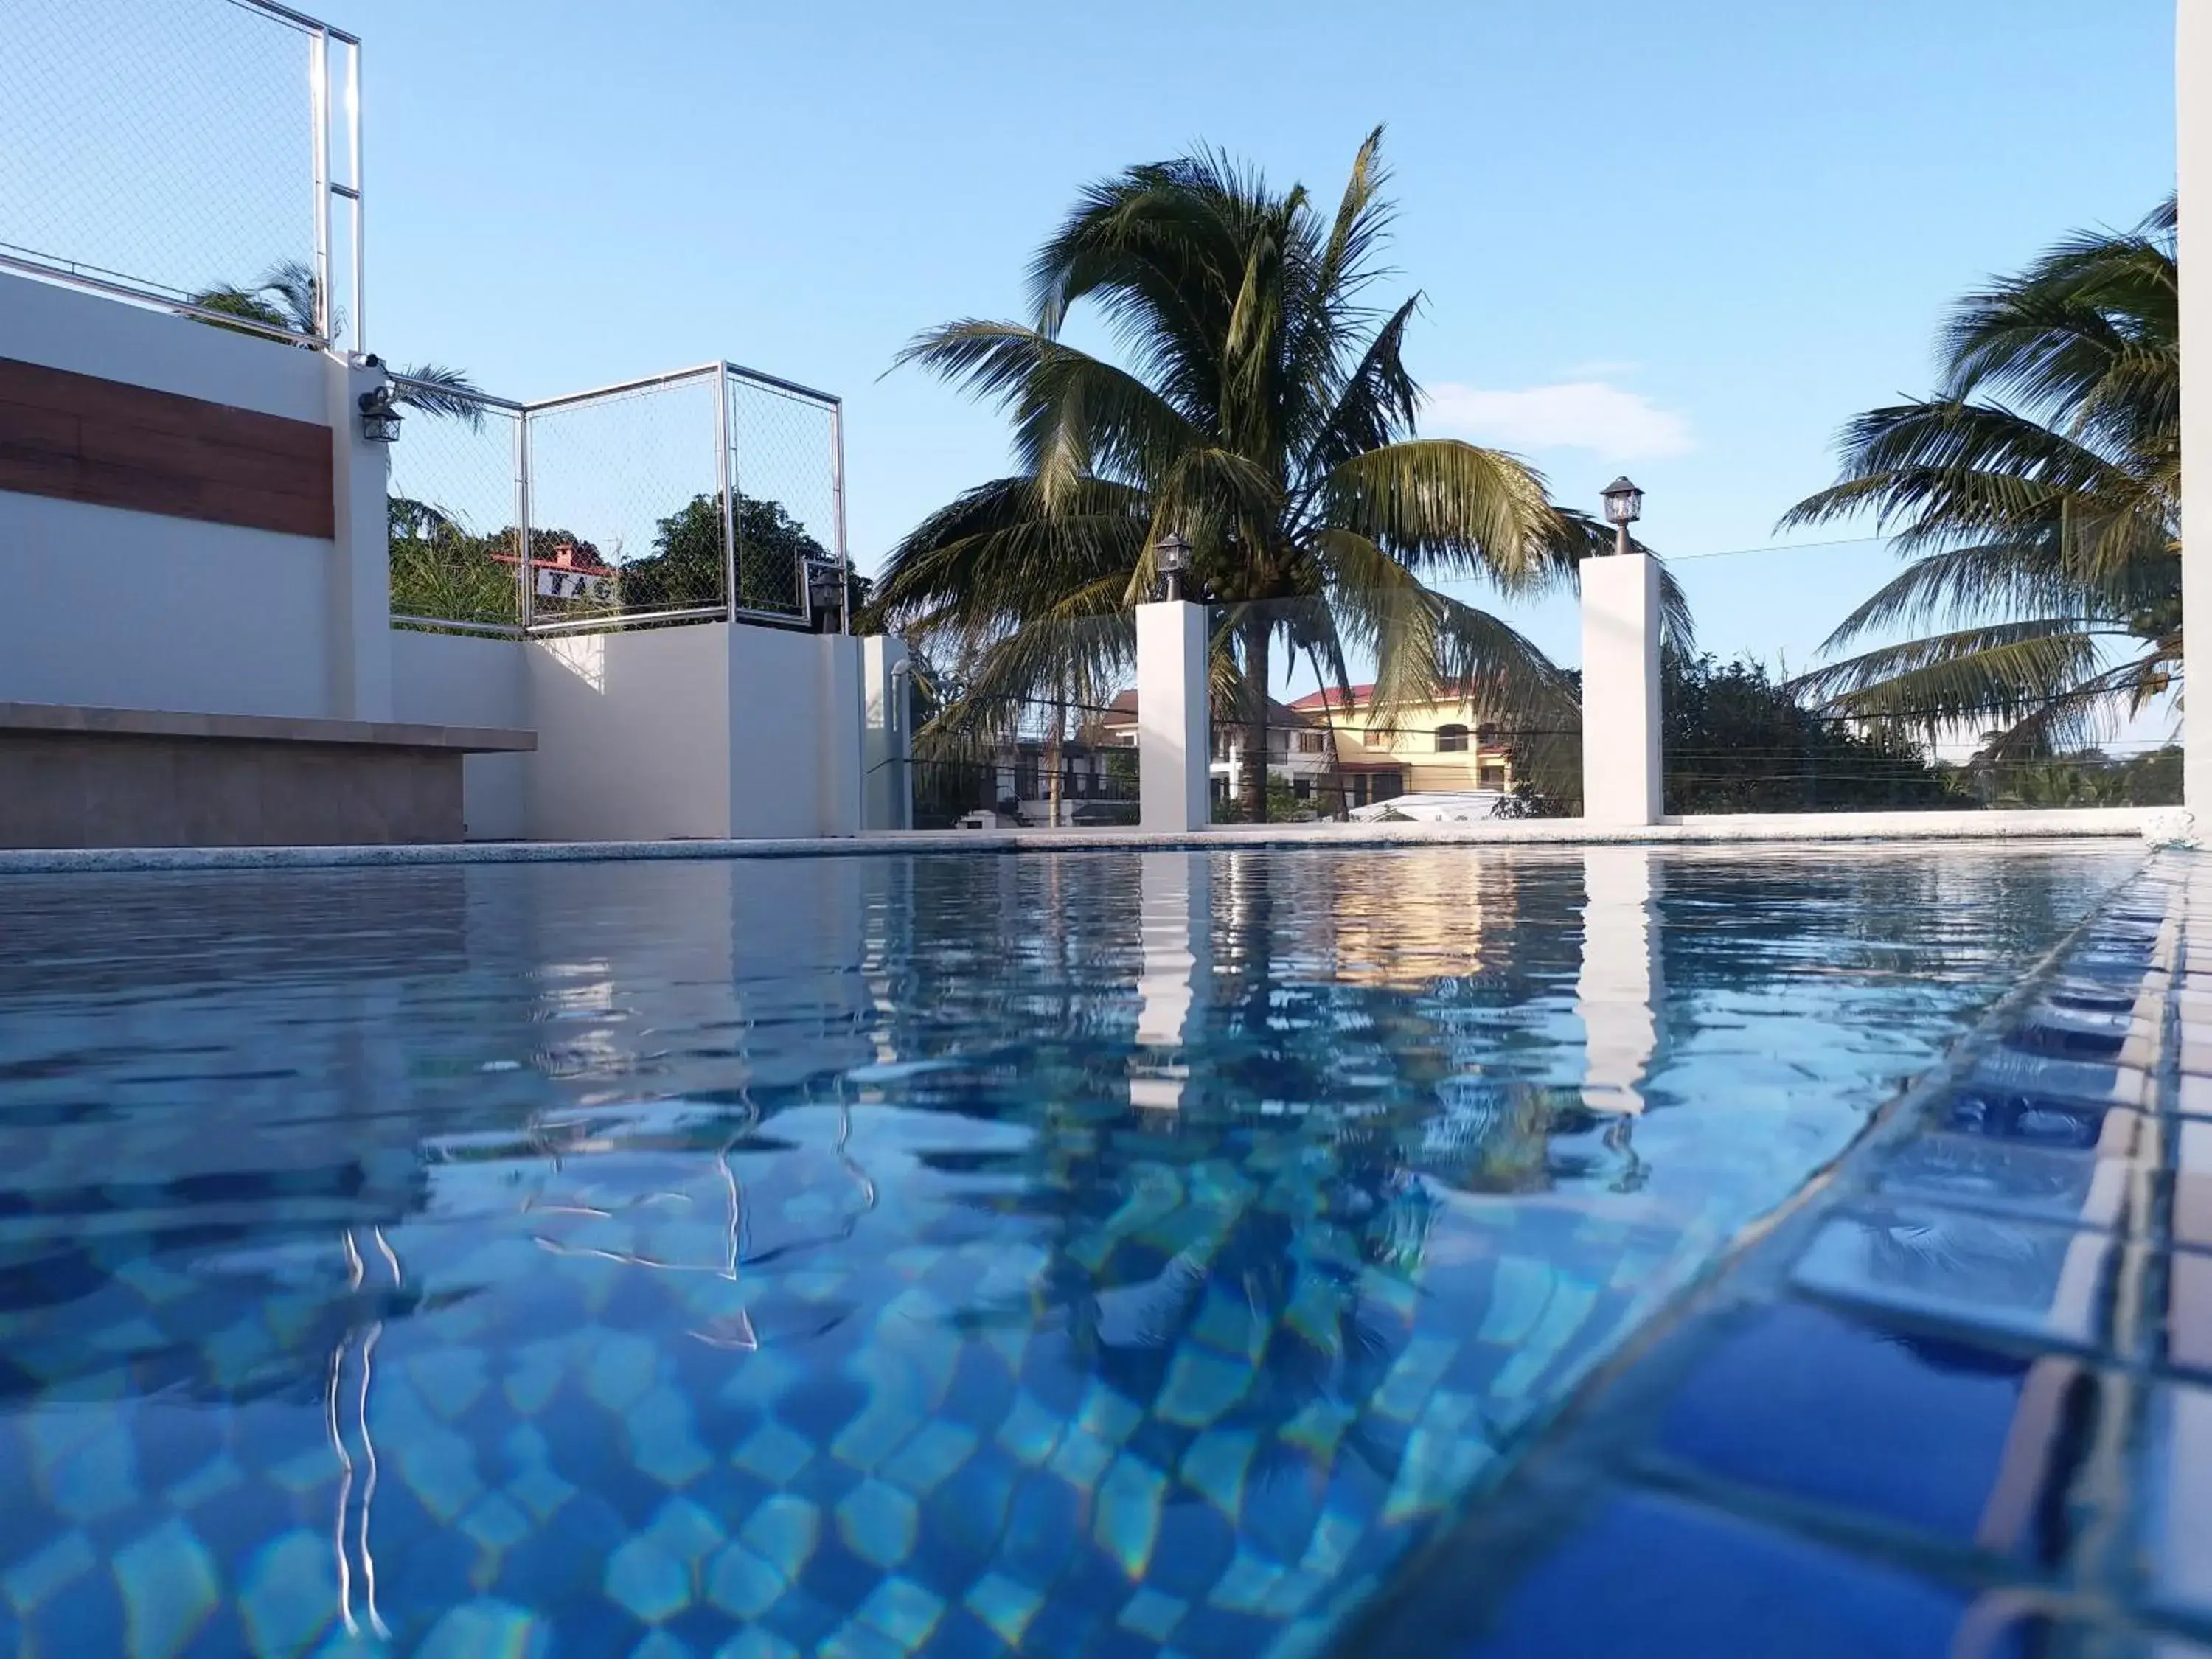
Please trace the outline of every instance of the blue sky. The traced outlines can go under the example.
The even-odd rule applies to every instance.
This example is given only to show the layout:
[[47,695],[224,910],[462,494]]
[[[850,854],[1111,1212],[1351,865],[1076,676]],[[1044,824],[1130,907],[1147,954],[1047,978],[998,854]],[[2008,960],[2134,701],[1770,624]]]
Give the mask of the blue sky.
[[[883,374],[915,330],[958,314],[1018,314],[1024,262],[1085,179],[1206,142],[1333,197],[1365,130],[1383,122],[1401,216],[1391,261],[1427,301],[1408,357],[1437,399],[1430,425],[1521,450],[1579,504],[1624,468],[1650,492],[1645,532],[1689,584],[1709,645],[1802,663],[1832,621],[1890,569],[1880,548],[1819,548],[1742,558],[1685,557],[1771,544],[1775,518],[1832,474],[1833,431],[1853,411],[1929,386],[1932,332],[1952,297],[2078,225],[2131,223],[2172,186],[2172,0],[1415,0],[1231,6],[1133,0],[1109,9],[1000,3],[739,5],[713,0],[328,0],[329,18],[366,36],[371,343],[392,356],[464,364],[489,389],[531,398],[725,355],[845,395],[852,547],[865,569],[922,514],[1005,465],[998,418],[916,373]],[[1575,655],[1572,609],[1556,602],[1512,613],[1563,659]]]

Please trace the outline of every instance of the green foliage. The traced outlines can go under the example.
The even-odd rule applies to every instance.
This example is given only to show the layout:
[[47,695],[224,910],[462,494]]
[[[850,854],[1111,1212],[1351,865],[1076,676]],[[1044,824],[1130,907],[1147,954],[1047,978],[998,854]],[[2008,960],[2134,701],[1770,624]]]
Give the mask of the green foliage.
[[[1511,710],[1559,724],[1573,718],[1571,688],[1536,647],[1497,617],[1441,591],[1441,581],[1473,575],[1513,596],[1572,584],[1578,559],[1610,544],[1604,527],[1550,502],[1541,477],[1508,454],[1416,434],[1419,392],[1400,354],[1418,296],[1384,313],[1368,301],[1389,220],[1376,132],[1363,147],[1334,213],[1211,153],[1139,167],[1089,186],[1032,263],[1028,321],[957,320],[920,336],[902,356],[1000,405],[1012,423],[1017,471],[975,487],[927,519],[893,550],[872,605],[874,619],[923,641],[945,641],[966,670],[964,695],[937,716],[941,726],[1006,730],[1023,701],[1098,700],[1124,681],[1133,658],[1133,605],[1158,590],[1152,548],[1172,531],[1193,546],[1189,587],[1217,603],[1216,686],[1245,712],[1245,812],[1265,814],[1266,697],[1274,652],[1307,657],[1325,683],[1347,685],[1354,657],[1375,660],[1383,707],[1426,699],[1446,680],[1465,684],[1479,714]],[[1120,345],[1120,363],[1069,344],[1063,326],[1087,307]],[[1686,617],[1674,595],[1669,629],[1686,638]]]
[[[1312,816],[1312,803],[1298,799],[1289,779],[1270,772],[1267,782],[1267,816],[1265,821],[1282,823]],[[1246,811],[1244,800],[1235,793],[1212,802],[1212,822],[1218,823],[1243,823],[1255,822]]]
[[1838,713],[1909,724],[1926,732],[1997,724],[1991,755],[2017,760],[2079,747],[2172,686],[2181,662],[2178,282],[2174,204],[2171,200],[2133,233],[2081,234],[1958,305],[1942,340],[1945,382],[1935,397],[1866,412],[1846,429],[1840,481],[1792,509],[1784,526],[1820,525],[1865,513],[1897,537],[1910,566],[1848,617],[1826,643],[1831,651],[1860,647],[1900,625],[1938,624],[1942,631],[1867,649],[1820,668],[1801,682]]
[[2095,750],[2033,761],[2008,762],[1982,755],[1954,772],[1955,786],[1986,805],[2002,807],[2086,807],[2172,805],[2181,803],[2183,750],[2177,745],[2167,745],[2145,754],[2118,760]]
[[[453,621],[514,625],[518,620],[517,568],[514,558],[517,533],[511,525],[487,536],[471,535],[436,506],[397,495],[389,501],[392,613],[427,622]],[[596,545],[564,530],[548,526],[532,530],[530,542],[533,559],[550,564],[566,550],[590,564],[603,562]],[[588,601],[562,601],[562,615],[584,615],[592,608]]]
[[495,538],[471,537],[437,508],[404,497],[395,497],[387,504],[390,529],[390,605],[394,617],[513,625],[518,617],[517,573],[514,564],[497,562],[493,554],[513,550],[512,526]]
[[1919,810],[1968,805],[1954,798],[1942,774],[1929,764],[1918,745],[1895,730],[1865,735],[1846,722],[1817,714],[1759,664],[1745,660],[1721,663],[1710,654],[1686,660],[1668,655],[1664,666],[1662,734],[1666,811],[1682,815],[1838,810]]
[[[1894,728],[1868,732],[1811,708],[1794,685],[1777,681],[1764,665],[1749,660],[1723,662],[1709,653],[1692,658],[1668,652],[1662,658],[1663,810],[1678,815],[1860,810],[1921,810],[1976,805],[1951,769],[1931,764],[1917,744]],[[1505,810],[1507,817],[1574,817],[1582,811],[1578,738],[1570,740],[1577,775],[1563,787],[1522,775]]]
[[[723,603],[725,565],[721,497],[703,493],[657,523],[653,552],[623,566],[621,593],[626,608],[635,611],[715,605]],[[803,561],[828,562],[833,556],[776,501],[739,495],[735,526],[738,551],[739,606],[756,610],[796,612],[800,605],[799,586]]]

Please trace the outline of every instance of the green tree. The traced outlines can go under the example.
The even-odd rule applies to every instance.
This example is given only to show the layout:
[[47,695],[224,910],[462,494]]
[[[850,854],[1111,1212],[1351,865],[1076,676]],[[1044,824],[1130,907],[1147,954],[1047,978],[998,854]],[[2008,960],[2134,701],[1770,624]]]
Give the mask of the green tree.
[[2171,200],[2132,233],[2080,234],[1959,304],[1941,340],[1944,381],[1935,397],[1868,411],[1845,428],[1840,481],[1796,506],[1782,522],[1790,528],[1870,514],[1911,562],[1837,628],[1826,648],[1847,650],[1901,626],[1940,625],[1943,631],[1870,648],[1825,665],[1800,681],[1838,712],[1934,731],[1948,726],[1997,724],[1991,756],[2018,758],[2079,747],[2172,686],[2181,662],[2179,350],[2174,204]]
[[[634,611],[720,605],[723,600],[725,567],[721,497],[703,493],[657,523],[653,552],[623,567],[622,593],[625,607]],[[777,501],[738,495],[736,523],[740,607],[767,611],[797,611],[802,570],[834,563],[833,555]]]
[[[1690,657],[1670,650],[1663,654],[1662,734],[1664,810],[1684,816],[1721,813],[1960,807],[1978,804],[1960,792],[1954,771],[1931,763],[1919,745],[1893,726],[1856,731],[1851,721],[1807,708],[1803,694],[1753,660],[1721,661],[1710,653]],[[1523,777],[1512,799],[1516,816],[1575,816],[1582,810],[1578,777],[1562,787],[1546,779]],[[1523,745],[1508,731],[1504,740],[1517,755]]]
[[[1216,686],[1247,725],[1242,805],[1249,818],[1264,817],[1267,694],[1277,648],[1308,655],[1324,678],[1347,684],[1351,656],[1372,659],[1382,708],[1428,696],[1442,680],[1464,681],[1480,713],[1544,711],[1554,725],[1571,720],[1571,693],[1556,668],[1512,627],[1431,585],[1442,578],[1479,577],[1505,594],[1527,595],[1572,581],[1577,561],[1608,543],[1603,527],[1550,502],[1541,477],[1515,458],[1461,441],[1418,437],[1419,391],[1401,356],[1418,295],[1385,312],[1369,304],[1388,222],[1377,132],[1364,143],[1333,214],[1211,153],[1138,167],[1091,186],[1030,265],[1030,321],[957,320],[921,335],[901,356],[1000,404],[1012,419],[1018,471],[971,489],[926,520],[892,551],[878,585],[875,611],[921,638],[950,637],[972,668],[967,696],[939,720],[989,725],[1022,701],[1090,701],[1122,683],[1133,653],[1133,605],[1155,591],[1154,545],[1173,532],[1193,545],[1191,582],[1217,603]],[[1087,307],[1119,345],[1122,363],[1083,350],[1062,337],[1071,317]]]
[[1917,744],[1892,727],[1862,732],[1845,721],[1813,711],[1762,665],[1747,659],[1723,663],[1709,654],[1686,660],[1669,654],[1664,665],[1662,734],[1666,811],[1680,814],[1931,808],[1963,805]]

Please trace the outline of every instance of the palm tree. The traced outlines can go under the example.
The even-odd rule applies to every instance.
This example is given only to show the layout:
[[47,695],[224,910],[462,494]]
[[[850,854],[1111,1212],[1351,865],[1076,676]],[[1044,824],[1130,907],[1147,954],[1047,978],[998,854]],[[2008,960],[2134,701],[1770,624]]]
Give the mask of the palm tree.
[[1815,526],[1869,512],[1912,562],[1845,619],[1824,647],[1839,651],[1899,624],[1940,623],[1946,631],[1863,650],[1799,680],[1841,714],[1934,732],[1965,722],[1996,725],[1988,753],[2007,758],[2046,755],[2093,742],[2122,708],[2135,713],[2172,685],[2181,663],[2179,361],[2174,203],[2170,200],[2131,233],[2079,234],[1959,304],[1941,340],[1944,381],[1937,395],[1862,414],[1844,432],[1842,478],[1791,510],[1783,526]]
[[[237,330],[267,338],[270,331],[296,335],[316,335],[319,330],[319,281],[304,262],[290,259],[270,267],[250,289],[223,283],[191,295],[191,303],[202,310],[237,317],[253,325]],[[473,395],[481,392],[464,372],[432,362],[392,370],[401,379],[394,386],[395,400],[431,414],[461,420],[474,428],[481,426],[483,410]]]
[[[1577,560],[1609,544],[1601,526],[1551,504],[1541,477],[1516,458],[1463,442],[1416,435],[1419,393],[1400,355],[1419,295],[1385,313],[1366,303],[1389,215],[1376,131],[1362,146],[1334,215],[1317,213],[1302,186],[1278,194],[1257,174],[1212,153],[1140,167],[1090,186],[1030,266],[1031,321],[959,320],[923,333],[900,355],[1000,404],[1013,419],[1018,471],[975,487],[923,521],[892,552],[873,603],[875,617],[923,639],[946,638],[971,668],[968,695],[939,717],[939,728],[1000,725],[1023,700],[1091,701],[1121,681],[1134,654],[1132,605],[1154,590],[1153,546],[1172,532],[1193,545],[1192,578],[1217,605],[1216,694],[1240,708],[1247,729],[1241,793],[1247,818],[1264,818],[1268,687],[1279,645],[1342,688],[1355,653],[1375,660],[1381,714],[1455,681],[1480,714],[1553,730],[1572,726],[1573,690],[1536,647],[1498,617],[1437,590],[1437,580],[1474,576],[1513,596],[1571,582]],[[1120,348],[1126,367],[1067,343],[1063,329],[1085,301]]]

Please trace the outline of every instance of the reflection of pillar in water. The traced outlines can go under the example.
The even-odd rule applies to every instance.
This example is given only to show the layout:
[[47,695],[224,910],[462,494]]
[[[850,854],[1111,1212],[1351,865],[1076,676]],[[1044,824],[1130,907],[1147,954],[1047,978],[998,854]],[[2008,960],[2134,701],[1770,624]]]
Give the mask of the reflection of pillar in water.
[[1664,994],[1660,956],[1659,871],[1650,847],[1589,847],[1583,854],[1586,902],[1575,1006],[1585,1030],[1584,1103],[1595,1111],[1633,1115],[1644,1110],[1643,1091],[1658,1043],[1658,1007]]
[[[1212,975],[1212,887],[1206,854],[1178,852],[1140,854],[1141,971],[1136,1041],[1145,1048],[1182,1050],[1193,1041],[1203,1024],[1206,989]],[[1188,1071],[1177,1055],[1140,1058],[1130,1078],[1130,1100],[1134,1106],[1175,1109],[1182,1103]]]

